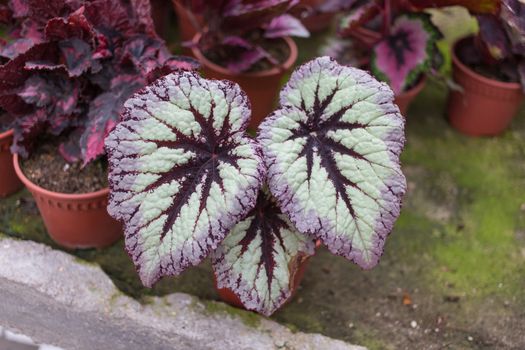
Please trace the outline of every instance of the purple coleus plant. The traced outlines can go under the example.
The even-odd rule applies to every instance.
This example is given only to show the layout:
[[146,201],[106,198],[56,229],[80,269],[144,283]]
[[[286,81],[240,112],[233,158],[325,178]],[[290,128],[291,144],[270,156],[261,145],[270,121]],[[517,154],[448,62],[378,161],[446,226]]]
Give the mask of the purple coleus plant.
[[177,69],[196,69],[197,63],[192,59],[172,56],[161,39],[155,33],[151,17],[149,0],[101,0],[85,1],[63,0],[10,0],[5,22],[10,23],[9,40],[0,46],[0,56],[7,60],[0,68],[0,107],[16,118],[14,125],[15,136],[12,150],[22,156],[28,156],[34,146],[43,136],[62,137],[60,152],[69,162],[82,161],[84,165],[104,155],[104,139],[117,122],[122,104],[134,93],[150,82]]
[[256,139],[251,138],[246,131],[250,116],[250,104],[238,85],[228,81],[206,80],[194,72],[179,71],[158,80],[134,95],[125,104],[122,119],[106,140],[106,149],[109,157],[110,203],[108,209],[111,215],[124,223],[126,248],[136,267],[144,285],[151,286],[163,276],[175,275],[211,256],[218,287],[231,289],[247,308],[269,316],[291,296],[294,277],[302,261],[314,253],[315,242],[320,239],[331,252],[353,261],[363,268],[371,268],[378,263],[386,238],[399,214],[406,183],[398,161],[404,144],[404,120],[395,104],[392,90],[363,70],[340,65],[330,57],[320,57],[298,68],[281,92],[280,107],[261,124]]
[[[429,15],[425,13],[407,12],[411,7],[408,1],[373,0],[375,1],[354,1],[348,13],[343,16],[339,24],[338,33],[341,38],[348,38],[354,42],[350,46],[356,48],[355,53],[365,52],[373,52],[367,66],[377,78],[388,83],[396,94],[400,94],[416,84],[423,74],[437,71],[443,62],[442,56],[436,44],[442,36],[439,30],[431,21]],[[333,48],[331,52],[342,52],[337,48]],[[333,44],[340,46],[341,42]],[[345,52],[345,56],[351,56]]]
[[[223,0],[203,1],[175,0],[188,9],[190,14],[196,15],[203,19],[206,26],[198,29],[202,36],[197,44],[200,50],[206,55],[220,58],[223,62],[216,62],[224,65],[234,73],[248,72],[257,63],[264,60],[275,66],[282,63],[265,44],[269,41],[288,36],[308,37],[309,33],[299,20],[287,12],[298,3],[298,0]],[[198,25],[198,21],[194,20],[195,25]]]

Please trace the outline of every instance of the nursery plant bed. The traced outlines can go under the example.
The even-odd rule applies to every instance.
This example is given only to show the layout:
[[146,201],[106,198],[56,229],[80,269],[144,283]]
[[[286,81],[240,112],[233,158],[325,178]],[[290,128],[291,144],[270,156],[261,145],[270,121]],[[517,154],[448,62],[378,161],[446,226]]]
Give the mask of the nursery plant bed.
[[[411,107],[412,116],[407,124],[407,148],[402,158],[409,186],[402,215],[388,242],[383,260],[375,270],[366,272],[321,248],[311,260],[308,271],[295,298],[271,318],[296,330],[319,333],[374,349],[414,348],[419,349],[491,349],[495,348],[520,349],[525,346],[525,316],[521,311],[525,306],[522,281],[525,275],[525,181],[525,150],[521,144],[525,134],[525,110],[520,111],[506,135],[490,140],[468,138],[450,129],[444,117],[446,93],[430,83]],[[214,289],[211,267],[206,264],[191,269],[179,277],[164,279],[152,289],[143,288],[120,241],[109,249],[73,251],[78,260],[97,263],[110,277],[120,291],[146,304],[155,297],[180,292],[198,296],[212,310],[223,308],[212,301],[220,300]],[[13,197],[0,201],[0,231],[10,236],[54,245],[46,235],[29,194],[24,191]],[[228,312],[240,313],[252,321],[258,316],[228,307]]]

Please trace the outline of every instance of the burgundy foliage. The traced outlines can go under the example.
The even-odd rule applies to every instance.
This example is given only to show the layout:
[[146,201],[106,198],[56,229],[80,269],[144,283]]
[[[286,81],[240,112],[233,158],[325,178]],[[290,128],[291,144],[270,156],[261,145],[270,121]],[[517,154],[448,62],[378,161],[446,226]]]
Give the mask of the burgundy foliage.
[[198,45],[202,52],[220,56],[228,62],[221,62],[231,70],[237,73],[248,71],[259,61],[266,60],[272,64],[279,63],[268,50],[264,48],[263,42],[272,39],[276,39],[286,36],[293,36],[306,37],[310,35],[300,21],[287,12],[298,3],[298,0],[214,0],[208,1],[176,0],[190,11],[190,14],[202,17],[207,26],[198,30],[203,34]]
[[475,47],[470,51],[475,50],[467,57],[465,53],[467,49],[463,49],[464,51],[460,58],[467,63],[473,65],[482,65],[492,66],[497,65],[500,78],[506,81],[521,82],[525,92],[525,3],[518,0],[502,0],[500,13],[496,15],[492,14],[483,14],[477,16],[480,29],[475,41]]
[[9,25],[9,43],[0,44],[0,55],[6,63],[0,66],[0,107],[16,117],[13,151],[27,157],[37,139],[45,135],[60,136],[64,141],[59,150],[67,161],[81,161],[85,164],[103,155],[104,138],[117,122],[121,106],[136,91],[157,78],[178,69],[195,69],[198,65],[191,59],[171,56],[164,43],[155,33],[151,17],[149,0],[9,0],[9,7],[0,8],[0,20]]

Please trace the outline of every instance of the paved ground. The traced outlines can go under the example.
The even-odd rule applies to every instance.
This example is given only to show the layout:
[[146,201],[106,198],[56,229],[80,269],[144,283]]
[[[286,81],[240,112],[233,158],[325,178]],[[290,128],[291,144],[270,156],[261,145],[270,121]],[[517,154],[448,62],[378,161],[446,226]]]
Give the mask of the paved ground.
[[0,326],[0,349],[3,350],[61,350],[63,349],[54,346],[45,344],[39,345],[34,342],[31,338],[22,334],[13,332],[3,328],[4,327]]

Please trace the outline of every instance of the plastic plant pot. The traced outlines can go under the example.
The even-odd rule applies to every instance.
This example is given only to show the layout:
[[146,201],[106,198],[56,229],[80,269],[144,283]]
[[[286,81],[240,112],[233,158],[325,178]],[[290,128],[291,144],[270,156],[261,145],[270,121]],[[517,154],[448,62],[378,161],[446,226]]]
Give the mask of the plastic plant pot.
[[113,244],[123,236],[122,225],[108,215],[107,208],[109,189],[105,189],[91,193],[79,194],[67,194],[50,191],[38,186],[30,181],[24,174],[20,166],[18,155],[14,155],[13,160],[14,169],[22,182],[31,193],[38,207],[48,233],[55,242],[64,247],[73,249],[78,248],[101,248]]

